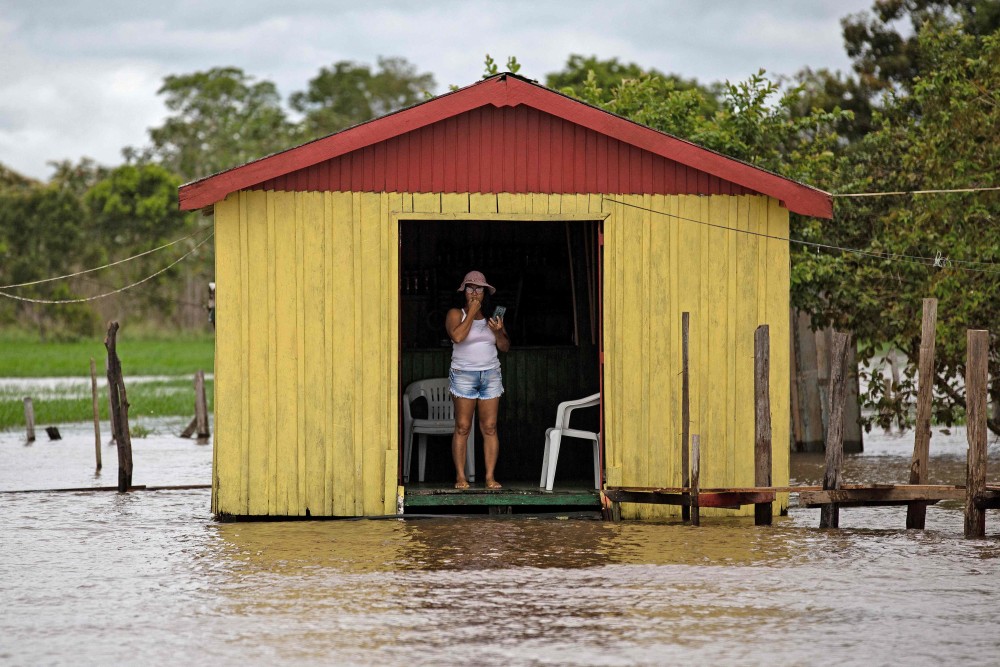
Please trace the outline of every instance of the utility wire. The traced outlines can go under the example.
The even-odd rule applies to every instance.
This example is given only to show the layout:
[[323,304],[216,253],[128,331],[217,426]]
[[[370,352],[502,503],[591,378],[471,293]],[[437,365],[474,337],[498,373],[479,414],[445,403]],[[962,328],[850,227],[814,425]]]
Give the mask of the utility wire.
[[37,299],[23,297],[0,291],[0,295],[12,299],[25,302],[45,304],[64,304],[88,302],[123,292],[146,282],[168,270],[185,259],[193,253],[214,235],[214,231],[203,239],[193,248],[173,262],[162,269],[142,279],[124,287],[98,295],[84,298],[55,300]]
[[[836,251],[870,257],[875,259],[908,262],[934,268],[945,268],[952,267],[963,271],[992,274],[1000,274],[1000,266],[991,262],[960,260],[953,260],[939,253],[934,257],[901,254],[897,253],[882,253],[813,242],[734,228],[705,221],[685,217],[602,196],[601,200],[653,213],[726,231],[740,233],[763,238],[783,241],[820,250]],[[996,268],[974,268],[982,265]]]
[[995,191],[1000,191],[1000,186],[995,187],[958,188],[954,189],[935,189],[923,190],[901,191],[877,192],[847,193],[831,193],[831,197],[850,198],[873,197],[889,196],[912,195],[944,194],[951,193],[965,193]]
[[0,286],[0,290],[9,289],[28,286],[70,278],[116,266],[122,264],[169,247],[198,235],[205,230],[199,230],[187,236],[127,258],[103,265],[99,267],[88,269],[65,275],[16,284]]

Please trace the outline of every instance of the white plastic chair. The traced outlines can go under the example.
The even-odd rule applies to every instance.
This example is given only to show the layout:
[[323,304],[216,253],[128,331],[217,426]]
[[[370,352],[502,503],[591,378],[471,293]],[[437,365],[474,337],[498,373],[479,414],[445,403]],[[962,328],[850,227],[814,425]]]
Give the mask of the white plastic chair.
[[[404,461],[403,476],[404,483],[409,482],[413,435],[419,434],[418,463],[418,481],[423,482],[425,477],[427,435],[452,435],[454,431],[454,408],[449,391],[449,380],[444,377],[413,382],[405,390],[403,404]],[[466,476],[469,482],[475,482],[475,446],[475,425],[469,433],[466,457]],[[413,419],[411,412],[411,403],[421,397],[426,398],[428,406],[428,419]]]
[[546,430],[546,437],[541,476],[540,485],[550,492],[553,488],[556,466],[562,438],[567,437],[577,438],[592,441],[593,445],[594,479],[595,489],[600,489],[600,450],[601,434],[597,432],[584,431],[570,428],[570,419],[572,411],[577,409],[598,406],[600,402],[600,394],[598,393],[581,399],[563,402],[558,405],[555,426]]

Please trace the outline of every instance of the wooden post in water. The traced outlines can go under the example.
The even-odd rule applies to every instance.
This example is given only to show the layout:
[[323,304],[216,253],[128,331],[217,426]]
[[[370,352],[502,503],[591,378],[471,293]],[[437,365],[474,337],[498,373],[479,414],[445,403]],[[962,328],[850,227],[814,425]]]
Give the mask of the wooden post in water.
[[966,407],[968,450],[964,534],[966,538],[985,538],[985,510],[977,506],[978,497],[985,492],[986,483],[987,443],[987,391],[989,340],[989,333],[985,330],[968,330],[967,335],[967,364],[965,376],[966,396]]
[[700,526],[700,436],[695,433],[692,437],[692,463],[690,497],[690,505],[691,511],[690,516],[691,524],[695,526]]
[[[910,470],[909,484],[926,484],[928,480],[929,448],[931,433],[930,427],[934,373],[935,337],[937,309],[937,299],[929,298],[923,300],[922,322],[918,366],[918,392],[914,447]],[[906,529],[924,529],[927,503],[909,503],[907,512]]]
[[195,414],[197,437],[198,444],[206,444],[210,436],[208,421],[207,404],[205,388],[204,374],[204,370],[198,370],[195,376],[194,384],[195,390]]
[[23,402],[26,426],[26,441],[30,443],[35,441],[35,418],[32,397],[24,397]]
[[[689,326],[690,316],[689,312],[682,312],[682,319],[682,448],[681,457],[682,479],[681,486],[687,488],[690,484],[689,470],[690,410],[689,363]],[[691,518],[691,507],[686,505],[682,507],[682,520],[687,521]]]
[[113,436],[117,444],[119,468],[118,481],[118,492],[127,492],[131,486],[132,478],[132,456],[128,417],[128,411],[129,405],[122,375],[121,365],[116,350],[116,337],[119,326],[119,322],[111,322],[108,329],[108,333],[104,343],[108,352],[108,378],[111,403],[109,410],[114,416],[112,422]]
[[[109,421],[111,432],[111,438],[108,444],[116,444],[115,436],[117,432],[116,425],[117,416],[112,408],[112,398],[113,388],[109,381],[108,388],[109,412]],[[110,373],[110,361],[106,355],[105,362],[105,367],[106,375]]]
[[[769,327],[765,324],[756,329],[754,338],[755,348],[755,376],[754,385],[755,415],[755,447],[754,451],[755,471],[755,487],[770,487],[772,483],[772,440],[771,417],[769,394]],[[772,525],[772,502],[755,504],[755,525]]]
[[810,318],[807,313],[799,311],[793,334],[798,346],[795,358],[798,364],[797,373],[798,396],[797,402],[801,424],[801,439],[796,445],[796,451],[818,451],[824,440],[823,418],[819,386],[816,344],[816,337],[810,326]]
[[[823,483],[823,490],[832,490],[839,489],[841,485],[841,470],[843,458],[844,408],[846,385],[846,363],[848,348],[851,338],[849,334],[834,332],[833,337],[830,380],[831,378],[829,417],[825,454],[826,468]],[[820,528],[839,528],[839,507],[834,503],[821,506]]]
[[100,431],[98,393],[96,374],[96,366],[94,358],[90,358],[90,367],[92,386],[92,400],[94,427],[95,443],[96,470],[100,471],[102,467],[101,440]]

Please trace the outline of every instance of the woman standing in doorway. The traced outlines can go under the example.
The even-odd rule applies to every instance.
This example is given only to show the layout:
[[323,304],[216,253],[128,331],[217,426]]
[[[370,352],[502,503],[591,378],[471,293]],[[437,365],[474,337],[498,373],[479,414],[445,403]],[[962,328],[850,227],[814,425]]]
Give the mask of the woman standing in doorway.
[[[455,429],[452,441],[453,460],[456,468],[456,489],[466,489],[470,487],[465,475],[466,448],[474,414],[478,406],[479,424],[484,439],[485,483],[487,489],[501,489],[501,485],[493,478],[500,448],[496,428],[499,399],[504,392],[498,352],[507,352],[511,345],[501,317],[494,317],[488,298],[496,291],[479,271],[469,271],[457,290],[464,293],[465,308],[452,308],[446,316],[446,329],[454,345],[450,373],[450,391],[455,407]],[[490,312],[490,318],[486,319],[485,312]]]

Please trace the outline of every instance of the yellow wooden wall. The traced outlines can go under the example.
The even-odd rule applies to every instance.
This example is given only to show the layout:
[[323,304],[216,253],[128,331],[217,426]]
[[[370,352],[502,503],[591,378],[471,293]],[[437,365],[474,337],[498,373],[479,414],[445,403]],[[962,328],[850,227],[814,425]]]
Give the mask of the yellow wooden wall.
[[[789,304],[790,268],[787,242],[728,230],[741,230],[784,238],[788,236],[788,211],[771,198],[742,196],[617,196],[616,200],[640,206],[636,208],[605,202],[605,209],[612,213],[605,224],[604,280],[605,406],[606,465],[609,485],[642,486],[681,486],[681,312],[689,311],[690,433],[700,435],[702,488],[754,486],[754,330],[764,322],[770,327],[773,484],[787,485],[789,471]],[[649,518],[679,514],[679,507],[624,505],[623,517]],[[787,507],[787,493],[774,508]],[[733,513],[727,510],[702,510],[707,513]],[[753,514],[752,505],[741,512]]]
[[[398,230],[393,213],[608,216],[605,222],[605,437],[609,483],[672,487],[680,484],[680,312],[691,311],[691,431],[702,437],[702,486],[750,486],[753,482],[753,331],[759,322],[771,324],[774,484],[788,480],[788,248],[785,242],[730,232],[610,202],[600,195],[428,194],[241,191],[215,205],[217,309],[215,395],[216,427],[212,509],[215,514],[298,516],[369,516],[395,513],[398,448]],[[734,228],[787,236],[788,211],[765,197],[617,196],[612,198],[657,211]],[[667,509],[625,506],[626,516],[662,516]]]

